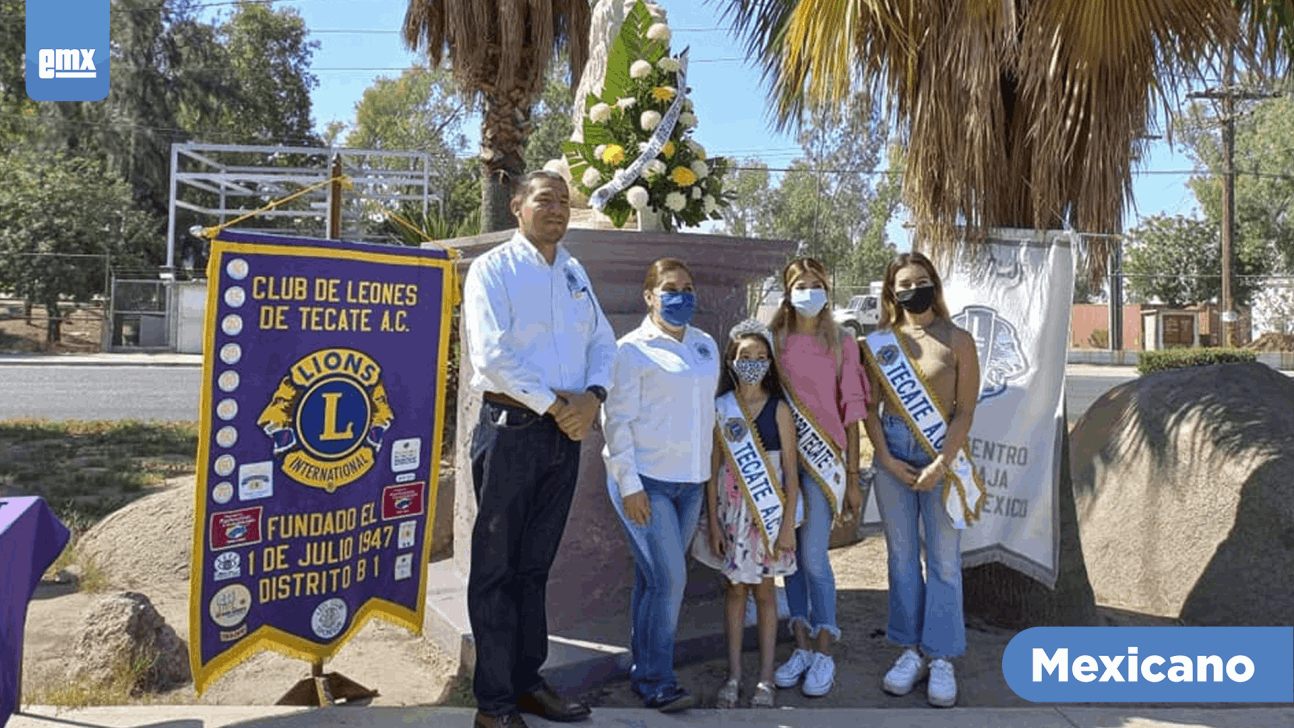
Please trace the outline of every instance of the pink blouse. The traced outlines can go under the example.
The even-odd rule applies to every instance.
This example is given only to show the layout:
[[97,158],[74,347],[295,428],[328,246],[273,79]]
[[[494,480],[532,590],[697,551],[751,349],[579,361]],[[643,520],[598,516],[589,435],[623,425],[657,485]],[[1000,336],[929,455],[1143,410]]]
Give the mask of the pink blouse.
[[826,432],[843,450],[846,444],[846,426],[865,418],[867,405],[871,398],[870,384],[860,360],[859,349],[850,337],[842,337],[839,379],[839,398],[837,398],[837,356],[813,335],[792,333],[787,336],[784,352],[778,352],[778,361],[799,401]]

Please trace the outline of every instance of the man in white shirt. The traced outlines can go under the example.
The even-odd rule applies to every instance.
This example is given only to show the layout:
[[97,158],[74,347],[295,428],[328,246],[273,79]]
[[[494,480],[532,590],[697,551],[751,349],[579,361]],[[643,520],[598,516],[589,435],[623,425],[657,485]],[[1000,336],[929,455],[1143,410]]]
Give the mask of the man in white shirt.
[[598,303],[584,268],[559,244],[569,222],[569,191],[561,175],[540,170],[524,177],[510,205],[519,225],[512,238],[473,261],[465,280],[463,312],[468,356],[473,368],[471,389],[483,393],[480,417],[472,438],[471,463],[478,510],[472,536],[468,605],[477,655],[474,682],[477,703],[476,727],[524,726],[519,710],[563,722],[588,718],[589,706],[560,698],[537,673],[547,656],[546,584],[567,518],[578,475],[580,444],[596,417],[610,382],[616,350],[614,335]]

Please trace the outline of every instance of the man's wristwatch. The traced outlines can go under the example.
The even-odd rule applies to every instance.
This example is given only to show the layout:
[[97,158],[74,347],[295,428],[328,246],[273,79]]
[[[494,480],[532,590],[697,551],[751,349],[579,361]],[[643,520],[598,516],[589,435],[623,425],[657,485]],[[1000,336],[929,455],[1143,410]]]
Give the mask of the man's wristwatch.
[[597,385],[594,385],[587,387],[586,391],[591,393],[598,399],[599,403],[605,403],[607,396],[607,391],[604,387]]

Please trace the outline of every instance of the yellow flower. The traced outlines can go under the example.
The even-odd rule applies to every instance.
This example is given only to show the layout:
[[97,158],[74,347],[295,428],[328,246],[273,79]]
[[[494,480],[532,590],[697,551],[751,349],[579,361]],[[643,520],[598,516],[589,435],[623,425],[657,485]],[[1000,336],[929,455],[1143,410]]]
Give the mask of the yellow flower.
[[662,147],[661,152],[666,159],[672,159],[676,151],[676,147],[674,141],[667,141]]
[[679,166],[673,169],[670,176],[673,181],[680,186],[684,187],[692,185],[697,181],[697,177],[689,168]]
[[612,165],[617,165],[624,161],[625,157],[624,149],[618,145],[608,145],[602,155],[602,161],[607,164]]
[[652,88],[652,96],[656,101],[663,102],[670,102],[674,97],[676,92],[673,88],[666,86]]

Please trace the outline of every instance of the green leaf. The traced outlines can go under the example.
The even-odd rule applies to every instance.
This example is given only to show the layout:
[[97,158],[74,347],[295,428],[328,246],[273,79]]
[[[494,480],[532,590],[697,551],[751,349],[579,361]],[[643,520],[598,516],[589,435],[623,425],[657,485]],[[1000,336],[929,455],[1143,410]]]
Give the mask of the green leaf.
[[[640,0],[631,8],[608,54],[607,69],[602,96],[613,101],[626,95],[632,80],[629,75],[630,68],[633,62],[642,59],[653,63],[660,58],[663,52],[649,46],[660,45],[646,40],[646,32],[653,22],[645,4]],[[655,58],[650,57],[651,52],[655,52]]]

